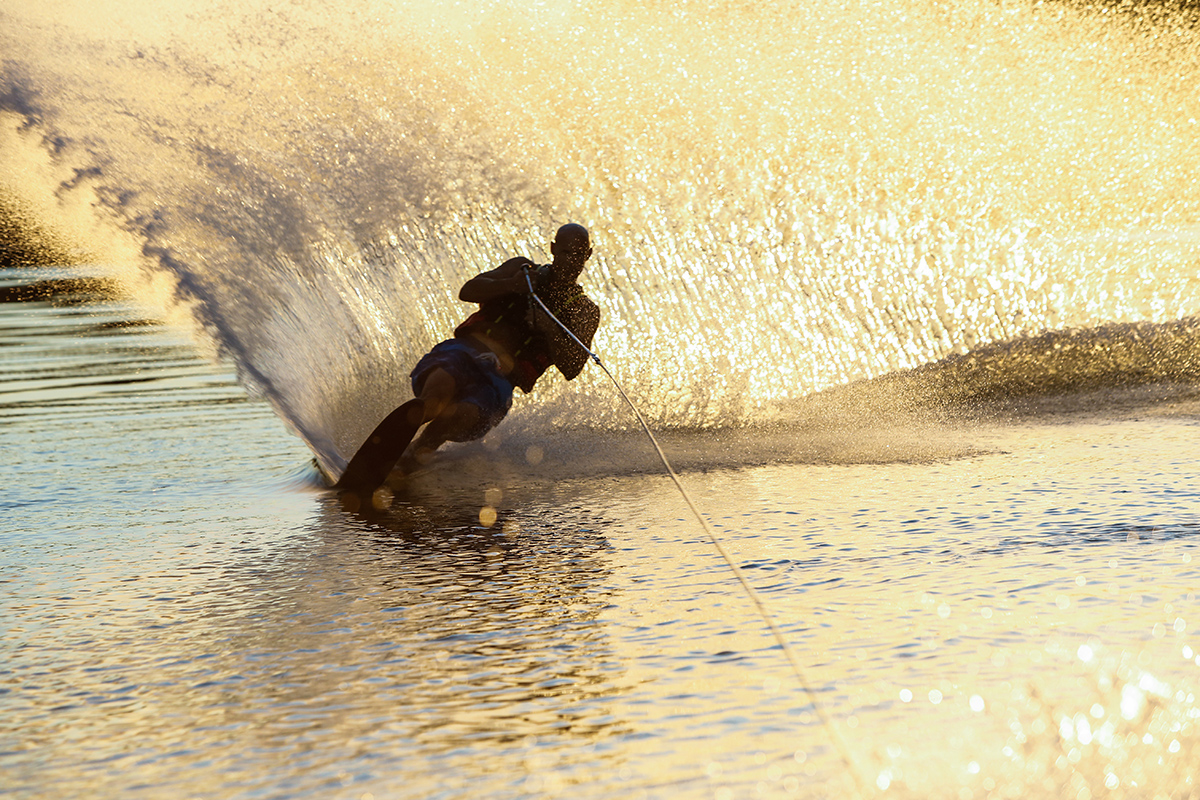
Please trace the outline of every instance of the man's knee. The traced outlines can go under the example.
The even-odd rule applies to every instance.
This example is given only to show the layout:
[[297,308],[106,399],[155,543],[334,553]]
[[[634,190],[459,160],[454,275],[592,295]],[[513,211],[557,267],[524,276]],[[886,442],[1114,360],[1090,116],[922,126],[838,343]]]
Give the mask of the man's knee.
[[477,425],[481,415],[480,409],[472,403],[460,402],[455,404],[451,404],[443,414],[432,421],[411,444],[407,449],[402,469],[409,472],[414,468],[428,463],[435,451],[448,441],[467,441],[478,438],[484,434],[475,435],[473,430]]
[[479,421],[481,414],[479,407],[470,402],[460,402],[453,410],[453,414],[451,418],[451,424],[454,429],[464,433],[470,431],[476,427]]
[[418,397],[425,403],[425,422],[442,415],[453,402],[457,389],[456,381],[450,373],[439,367],[435,367],[424,376]]

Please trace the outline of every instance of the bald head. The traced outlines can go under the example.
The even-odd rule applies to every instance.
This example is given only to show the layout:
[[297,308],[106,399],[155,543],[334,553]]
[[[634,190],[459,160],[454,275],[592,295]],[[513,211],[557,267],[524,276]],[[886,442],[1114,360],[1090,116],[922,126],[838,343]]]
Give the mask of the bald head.
[[592,251],[590,236],[586,228],[576,223],[568,223],[559,228],[551,245],[551,252],[554,256],[553,265],[556,278],[574,281],[582,270]]
[[590,249],[590,236],[586,228],[576,223],[568,223],[558,229],[553,244],[558,247]]

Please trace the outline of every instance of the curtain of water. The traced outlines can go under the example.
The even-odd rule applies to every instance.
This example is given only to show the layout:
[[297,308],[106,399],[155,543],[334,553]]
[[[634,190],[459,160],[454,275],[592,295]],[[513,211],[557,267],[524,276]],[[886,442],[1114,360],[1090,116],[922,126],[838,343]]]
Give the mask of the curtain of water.
[[[1136,14],[1063,3],[911,0],[759,3],[580,1],[321,4],[89,2],[46,4],[17,0],[0,11],[0,190],[9,214],[128,274],[135,293],[183,309],[334,470],[382,415],[408,396],[408,368],[470,310],[454,298],[463,279],[516,253],[545,261],[547,239],[561,222],[578,221],[593,229],[597,253],[583,280],[605,315],[596,346],[657,425],[712,426],[770,421],[805,394],[933,361],[978,345],[1066,327],[1183,317],[1197,312],[1200,135],[1197,29],[1177,14]],[[546,379],[509,423],[621,425],[625,413],[595,375],[570,385]]]

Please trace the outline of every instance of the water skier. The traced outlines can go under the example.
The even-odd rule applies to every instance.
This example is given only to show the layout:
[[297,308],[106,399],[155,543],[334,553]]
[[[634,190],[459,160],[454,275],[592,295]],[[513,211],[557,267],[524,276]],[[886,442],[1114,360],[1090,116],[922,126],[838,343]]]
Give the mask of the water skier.
[[[479,308],[455,329],[453,337],[438,344],[416,364],[410,375],[415,399],[399,407],[367,438],[337,484],[357,491],[374,490],[384,481],[402,451],[401,467],[406,473],[429,461],[435,451],[447,441],[464,442],[481,438],[505,417],[511,406],[514,386],[528,393],[548,367],[555,366],[568,381],[577,377],[590,355],[566,334],[530,295],[530,285],[555,316],[589,347],[599,324],[600,310],[576,282],[592,252],[589,233],[583,226],[572,223],[560,227],[551,243],[552,263],[540,267],[525,257],[516,257],[465,282],[458,295],[462,301],[479,304]],[[419,436],[412,438],[420,426],[426,426]]]

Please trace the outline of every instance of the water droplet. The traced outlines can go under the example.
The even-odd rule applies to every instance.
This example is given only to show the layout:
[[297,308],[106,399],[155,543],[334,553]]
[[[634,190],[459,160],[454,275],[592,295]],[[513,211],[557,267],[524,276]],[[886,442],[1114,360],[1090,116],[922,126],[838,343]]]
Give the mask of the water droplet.
[[386,510],[391,507],[394,499],[394,494],[390,488],[386,487],[381,487],[373,492],[371,499],[371,503],[374,509],[379,510]]
[[1127,720],[1134,720],[1140,713],[1144,703],[1144,695],[1137,687],[1130,685],[1125,685],[1122,689],[1122,694],[1120,704],[1120,709],[1123,718]]
[[1060,736],[1063,740],[1068,741],[1074,737],[1074,728],[1070,718],[1065,717],[1060,721],[1059,732]]
[[934,689],[929,692],[929,699],[932,704],[937,705],[941,703],[943,699],[943,695],[942,692],[936,689]]
[[976,712],[982,712],[985,708],[985,703],[983,699],[980,695],[974,695],[970,698],[969,702],[971,709]]
[[1091,743],[1093,736],[1088,719],[1082,715],[1077,715],[1075,722],[1077,738],[1081,744],[1086,745]]
[[907,703],[911,701],[913,697],[913,695],[911,691],[907,689],[902,689],[899,694],[900,699],[904,702]]

